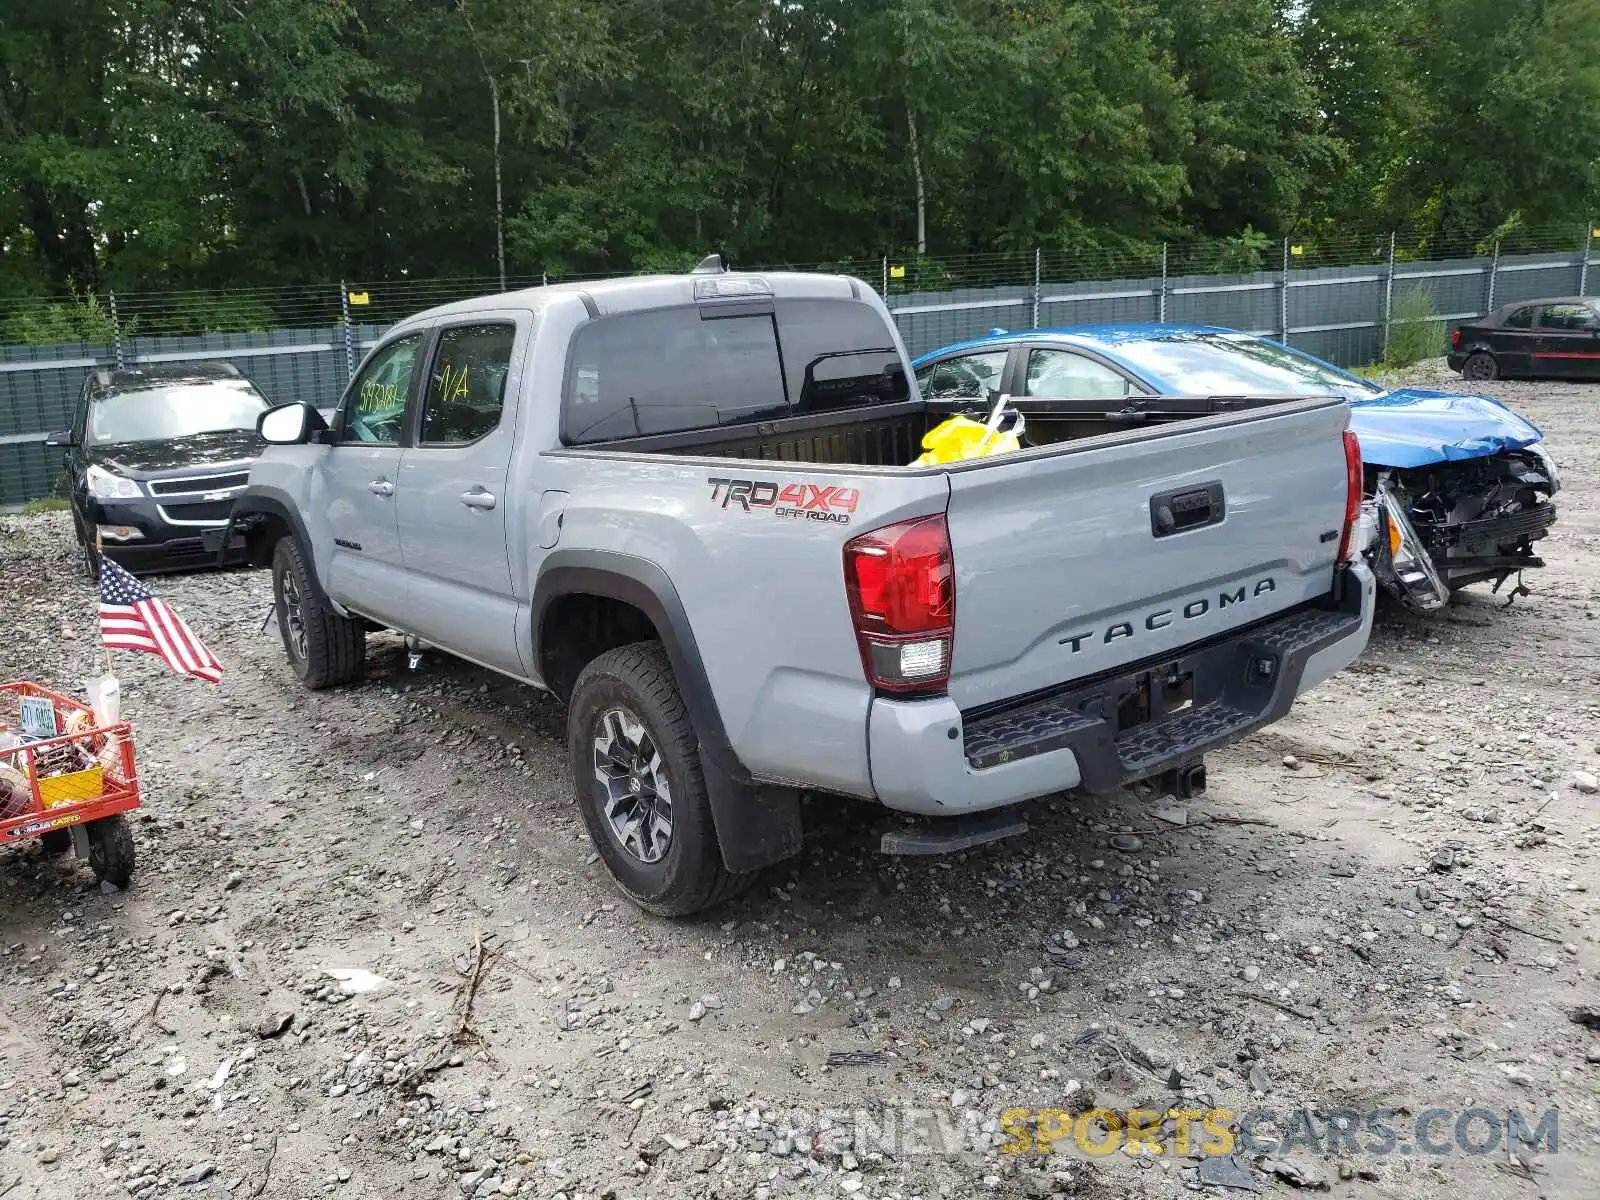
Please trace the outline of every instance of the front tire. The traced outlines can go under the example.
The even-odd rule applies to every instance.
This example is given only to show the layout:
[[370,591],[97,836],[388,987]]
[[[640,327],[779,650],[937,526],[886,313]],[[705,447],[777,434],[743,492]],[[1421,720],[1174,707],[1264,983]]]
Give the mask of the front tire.
[[79,571],[89,583],[97,586],[99,582],[99,556],[95,548],[85,536],[81,525],[75,523],[78,549],[77,566]]
[[663,647],[655,641],[618,647],[595,658],[577,677],[568,711],[568,742],[575,789],[586,826],[613,879],[637,906],[659,916],[685,916],[718,904],[749,885],[756,873],[733,874],[726,869],[714,826],[695,733]]
[[1490,352],[1478,351],[1470,354],[1462,366],[1462,374],[1464,379],[1479,381],[1492,381],[1498,379],[1500,374],[1497,361]]
[[295,675],[308,689],[319,690],[354,682],[364,674],[366,629],[361,621],[339,615],[314,584],[302,550],[294,537],[284,537],[275,546],[272,569],[276,615],[287,658]]
[[128,887],[135,865],[135,849],[131,828],[122,813],[91,822],[85,827],[89,845],[89,863],[97,878],[121,888]]

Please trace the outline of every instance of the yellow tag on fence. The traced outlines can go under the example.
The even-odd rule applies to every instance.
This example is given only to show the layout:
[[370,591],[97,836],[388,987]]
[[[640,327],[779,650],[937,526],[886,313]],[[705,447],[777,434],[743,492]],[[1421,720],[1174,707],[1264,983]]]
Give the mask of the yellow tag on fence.
[[370,304],[370,300],[369,293],[365,291],[359,292],[350,292],[348,295],[348,300],[351,305],[361,306]]

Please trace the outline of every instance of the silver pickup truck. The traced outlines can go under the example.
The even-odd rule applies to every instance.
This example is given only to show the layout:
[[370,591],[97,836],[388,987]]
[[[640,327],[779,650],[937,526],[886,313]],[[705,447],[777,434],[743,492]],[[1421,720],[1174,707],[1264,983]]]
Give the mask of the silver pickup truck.
[[578,805],[607,866],[633,901],[659,914],[693,913],[729,895],[757,869],[799,851],[801,792],[832,792],[930,818],[883,835],[888,852],[939,852],[1018,831],[1018,802],[1068,790],[1104,791],[1154,776],[1181,793],[1204,788],[1203,753],[1284,715],[1296,697],[1353,661],[1369,635],[1375,588],[1362,558],[1361,460],[1340,398],[1211,398],[1195,411],[1146,418],[1133,407],[1069,424],[1030,423],[1022,451],[941,466],[915,466],[924,434],[954,411],[920,397],[893,320],[869,286],[844,276],[733,273],[712,261],[692,274],[546,287],[435,308],[395,326],[363,361],[329,426],[312,406],[282,405],[260,420],[267,443],[225,536],[244,532],[253,562],[272,565],[278,620],[291,668],[312,689],[359,678],[369,630],[386,629],[550,691],[564,703]]

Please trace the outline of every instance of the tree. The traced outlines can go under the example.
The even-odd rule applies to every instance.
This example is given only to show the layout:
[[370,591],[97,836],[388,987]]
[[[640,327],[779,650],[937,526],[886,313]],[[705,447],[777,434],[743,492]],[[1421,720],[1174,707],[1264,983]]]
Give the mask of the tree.
[[1235,235],[1242,225],[1285,234],[1306,211],[1313,180],[1331,175],[1340,163],[1336,142],[1324,131],[1316,96],[1276,0],[1162,0],[1161,7],[1170,32],[1172,60],[1192,99],[1192,139],[1183,157],[1188,193],[1183,204],[1185,227],[1212,236]]
[[1308,0],[1299,30],[1302,52],[1314,74],[1331,130],[1344,146],[1345,169],[1329,176],[1325,211],[1351,224],[1414,225],[1422,242],[1462,251],[1517,212],[1529,223],[1579,220],[1600,194],[1600,65],[1600,0],[1528,0],[1510,5],[1492,0]]
[[1600,200],[1600,0],[877,0],[114,0],[9,0],[0,27],[0,285],[5,294],[285,285],[391,278],[677,268],[716,248],[744,263],[837,263],[866,256],[1088,250],[1152,252],[1160,240],[1199,239],[1225,250],[1296,230],[1323,247],[1410,227],[1414,250],[1466,249],[1494,231],[1511,240],[1549,221],[1576,226]]

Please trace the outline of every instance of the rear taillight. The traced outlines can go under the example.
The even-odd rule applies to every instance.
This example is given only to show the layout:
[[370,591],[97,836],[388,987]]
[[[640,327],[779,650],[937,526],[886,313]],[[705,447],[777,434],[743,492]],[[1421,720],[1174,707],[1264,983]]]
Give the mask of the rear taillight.
[[1453,349],[1459,349],[1462,341],[1462,333],[1460,327],[1451,331],[1450,338],[1450,344]]
[[1343,435],[1346,469],[1346,501],[1343,530],[1340,542],[1337,561],[1341,564],[1349,562],[1353,535],[1360,518],[1364,487],[1363,463],[1359,443],[1355,433],[1347,429]]
[[952,552],[945,516],[940,515],[900,522],[851,538],[844,547],[844,569],[848,600],[867,679],[877,689],[897,693],[941,691],[948,682],[953,641],[955,590]]

